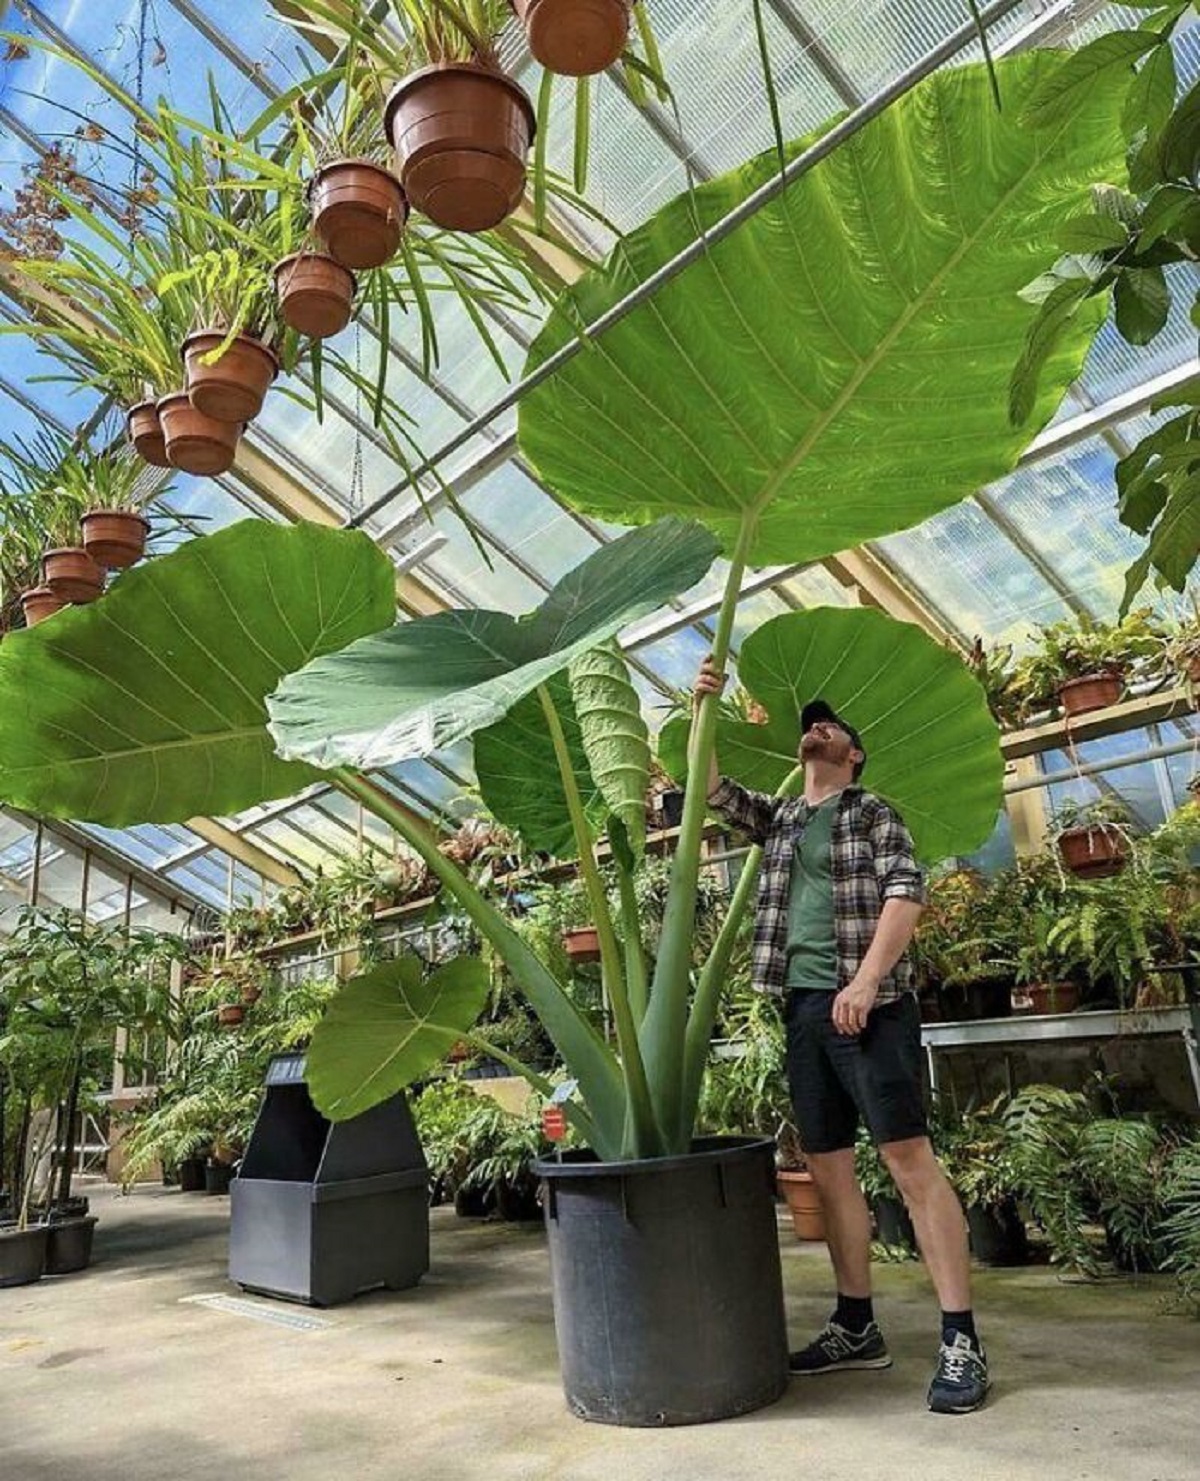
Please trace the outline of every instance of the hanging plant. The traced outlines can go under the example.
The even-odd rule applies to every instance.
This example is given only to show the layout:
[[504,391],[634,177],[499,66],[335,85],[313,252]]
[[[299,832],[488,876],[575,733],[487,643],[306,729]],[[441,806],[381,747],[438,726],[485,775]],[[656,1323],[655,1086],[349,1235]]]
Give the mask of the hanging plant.
[[1132,857],[1131,818],[1127,807],[1120,799],[1103,797],[1090,803],[1080,803],[1070,799],[1061,806],[1056,817],[1055,843],[1064,866],[1080,879],[1095,879],[1110,877],[1123,871]]
[[511,7],[524,27],[530,51],[539,64],[553,73],[578,77],[599,74],[619,61],[624,52],[630,29],[632,0],[510,0]]

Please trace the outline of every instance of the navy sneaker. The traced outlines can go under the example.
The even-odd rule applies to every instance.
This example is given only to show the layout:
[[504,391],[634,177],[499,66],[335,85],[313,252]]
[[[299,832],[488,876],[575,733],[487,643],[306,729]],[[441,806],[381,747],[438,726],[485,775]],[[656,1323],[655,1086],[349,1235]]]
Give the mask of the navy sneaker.
[[990,1384],[986,1356],[982,1348],[975,1346],[965,1333],[955,1332],[953,1344],[941,1344],[936,1369],[928,1392],[927,1405],[935,1413],[958,1414],[973,1412],[984,1403]]
[[852,1333],[832,1319],[808,1347],[789,1355],[789,1367],[792,1374],[811,1375],[843,1370],[866,1370],[883,1369],[891,1366],[892,1361],[877,1323],[872,1320],[862,1333]]

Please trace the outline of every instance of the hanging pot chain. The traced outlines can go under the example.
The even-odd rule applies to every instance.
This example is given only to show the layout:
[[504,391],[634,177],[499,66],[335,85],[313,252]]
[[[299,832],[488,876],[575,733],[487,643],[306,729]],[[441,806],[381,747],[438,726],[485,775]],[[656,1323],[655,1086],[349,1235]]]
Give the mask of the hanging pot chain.
[[362,419],[363,413],[362,378],[362,337],[361,322],[355,321],[355,398],[354,441],[348,497],[349,509],[356,514],[364,502],[365,490]]

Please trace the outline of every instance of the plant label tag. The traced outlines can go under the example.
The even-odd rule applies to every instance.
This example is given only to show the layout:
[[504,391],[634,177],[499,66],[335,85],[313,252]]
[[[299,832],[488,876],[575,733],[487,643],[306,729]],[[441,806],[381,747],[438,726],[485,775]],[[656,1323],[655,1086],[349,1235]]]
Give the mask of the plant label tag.
[[565,1111],[561,1105],[549,1105],[542,1110],[542,1128],[543,1134],[549,1141],[556,1142],[562,1141],[567,1133],[567,1120]]

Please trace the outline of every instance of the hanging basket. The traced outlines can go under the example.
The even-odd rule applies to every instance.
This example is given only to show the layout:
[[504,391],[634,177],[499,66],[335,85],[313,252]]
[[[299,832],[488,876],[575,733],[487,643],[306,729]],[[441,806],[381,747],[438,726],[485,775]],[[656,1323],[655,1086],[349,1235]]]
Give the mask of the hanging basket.
[[130,442],[142,460],[152,467],[170,467],[156,401],[143,401],[132,407],[127,414],[127,434]]
[[42,560],[43,584],[63,603],[88,604],[100,596],[103,586],[103,571],[83,547],[63,547],[45,551]]
[[309,186],[313,228],[333,260],[347,270],[367,270],[381,267],[396,255],[407,220],[409,207],[399,180],[386,169],[365,159],[342,159],[319,168]]
[[279,360],[267,344],[248,335],[237,335],[220,357],[211,363],[205,363],[205,357],[219,348],[227,336],[221,329],[204,329],[189,335],[182,348],[188,397],[196,410],[216,421],[244,425],[258,415],[269,388],[279,371]]
[[23,593],[20,599],[26,627],[32,628],[61,610],[68,604],[58,597],[46,586],[39,586]]
[[241,1025],[245,1016],[245,1008],[243,1004],[239,1003],[225,1003],[218,1006],[217,1013],[217,1021],[219,1026],[223,1028],[233,1028]]
[[601,958],[597,928],[591,926],[569,930],[563,934],[562,943],[568,957],[572,963],[578,965],[599,962]]
[[281,260],[274,269],[275,289],[283,322],[299,333],[313,339],[324,339],[334,336],[346,328],[351,319],[356,282],[354,275],[331,256],[310,253],[290,255]]
[[1078,877],[1086,879],[1109,877],[1120,873],[1126,867],[1129,857],[1129,843],[1124,834],[1117,829],[1101,824],[1069,828],[1059,834],[1057,842],[1060,855],[1066,868]]
[[167,453],[172,467],[196,476],[212,476],[229,471],[233,464],[242,429],[239,424],[219,421],[205,415],[193,406],[187,393],[175,393],[160,400],[158,407],[165,436]]
[[1068,680],[1061,685],[1059,691],[1059,700],[1065,716],[1076,716],[1112,706],[1119,702],[1123,687],[1122,678],[1117,674],[1109,672],[1090,675]]
[[533,105],[521,87],[507,75],[477,63],[444,63],[419,70],[403,80],[391,93],[384,112],[387,136],[396,151],[403,187],[412,205],[444,229],[477,232],[497,227],[519,204],[525,191],[527,155],[537,126]]
[[147,520],[136,512],[116,510],[92,510],[84,514],[81,521],[84,548],[97,564],[108,569],[123,569],[133,565],[143,556],[150,527]]
[[529,47],[534,58],[548,71],[565,76],[586,76],[598,74],[618,62],[625,48],[630,28],[630,0],[510,0],[512,8],[525,28]]

